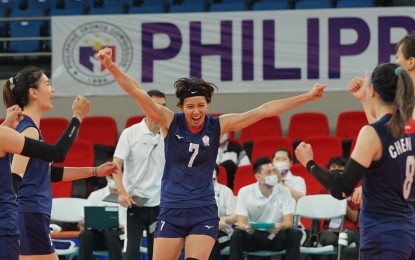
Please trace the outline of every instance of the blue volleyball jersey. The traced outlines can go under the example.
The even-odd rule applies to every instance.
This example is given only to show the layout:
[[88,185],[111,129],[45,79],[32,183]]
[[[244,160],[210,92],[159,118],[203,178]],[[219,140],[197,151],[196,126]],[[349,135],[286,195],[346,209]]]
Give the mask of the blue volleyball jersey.
[[190,208],[216,204],[212,180],[212,175],[215,165],[218,151],[220,134],[220,127],[219,118],[206,115],[204,124],[200,132],[194,134],[187,127],[183,113],[175,113],[173,120],[169,127],[167,135],[165,138],[165,155],[166,161],[162,179],[161,192],[161,199],[160,206],[168,208]]
[[414,154],[415,140],[415,124],[412,119],[407,126],[405,135],[400,138],[395,138],[388,132],[386,124],[391,119],[391,114],[387,114],[379,120],[371,125],[376,131],[381,141],[383,149],[381,158],[377,161],[373,161],[362,179],[363,193],[360,217],[360,230],[363,235],[361,243],[364,248],[366,238],[370,239],[384,231],[401,229],[406,230],[415,230],[415,213],[414,209],[415,193],[415,182],[413,181],[415,170],[415,158]]
[[[13,229],[17,230],[17,205],[15,193],[13,187],[10,165],[9,157],[6,155],[0,158],[0,228],[7,229]],[[0,234],[1,235],[5,234]]]
[[[33,212],[46,214],[50,216],[52,204],[51,182],[50,173],[50,163],[41,159],[30,158],[22,181],[20,187],[18,197],[19,212]],[[39,130],[31,118],[24,116],[24,118],[18,125],[16,129],[19,133],[29,127],[33,127],[37,129],[40,137],[39,140],[43,142],[43,138]]]

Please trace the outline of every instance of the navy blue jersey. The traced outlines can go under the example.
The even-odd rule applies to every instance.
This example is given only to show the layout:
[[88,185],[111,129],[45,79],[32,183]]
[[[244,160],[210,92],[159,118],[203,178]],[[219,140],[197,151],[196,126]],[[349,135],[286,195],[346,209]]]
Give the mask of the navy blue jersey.
[[362,247],[366,243],[364,238],[369,238],[388,230],[415,230],[415,212],[413,207],[415,199],[415,184],[413,180],[415,171],[415,158],[414,154],[415,140],[415,125],[412,119],[407,126],[405,135],[400,138],[394,138],[388,130],[386,123],[391,119],[391,113],[383,117],[379,120],[371,125],[376,131],[381,141],[383,149],[381,159],[372,162],[362,180],[363,192],[362,203],[359,223],[362,234]]
[[0,158],[0,227],[10,229],[17,229],[17,205],[15,193],[13,189],[13,185],[11,173],[9,157],[6,155]]
[[[19,212],[34,212],[48,214],[50,217],[52,202],[50,170],[50,163],[40,159],[30,158],[20,187],[18,196]],[[33,127],[37,129],[40,137],[39,141],[43,141],[43,138],[39,130],[30,117],[24,116],[24,118],[18,125],[16,129],[19,133],[29,127]]]
[[204,124],[200,132],[194,134],[187,127],[183,113],[175,113],[173,120],[169,127],[167,135],[165,138],[165,155],[166,161],[162,181],[160,206],[168,208],[190,208],[216,204],[212,180],[212,176],[216,161],[218,151],[220,134],[220,127],[219,118],[206,115]]

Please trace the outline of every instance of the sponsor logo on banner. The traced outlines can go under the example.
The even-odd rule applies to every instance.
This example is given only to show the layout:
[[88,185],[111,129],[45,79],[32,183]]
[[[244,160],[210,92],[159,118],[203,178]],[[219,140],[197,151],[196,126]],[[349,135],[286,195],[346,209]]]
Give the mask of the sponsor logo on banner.
[[113,61],[119,66],[121,70],[126,71],[131,66],[133,54],[133,47],[132,42],[128,35],[119,27],[110,23],[98,21],[83,24],[71,31],[66,39],[62,50],[63,63],[70,76],[77,81],[90,86],[102,86],[110,84],[114,82],[113,78],[108,72],[100,63],[97,57],[98,51],[104,47],[111,48],[113,52]]

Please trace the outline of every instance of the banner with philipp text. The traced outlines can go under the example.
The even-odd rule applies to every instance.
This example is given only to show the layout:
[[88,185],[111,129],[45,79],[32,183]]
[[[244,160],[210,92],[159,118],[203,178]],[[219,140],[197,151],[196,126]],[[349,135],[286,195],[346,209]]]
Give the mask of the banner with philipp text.
[[395,61],[395,46],[398,40],[411,31],[415,31],[415,7],[395,8],[366,8],[274,11],[258,11],[215,13],[179,13],[171,14],[58,16],[52,17],[52,83],[56,90],[56,96],[93,95],[121,95],[125,94],[105,68],[101,66],[95,54],[103,47],[113,48],[113,60],[120,68],[139,82],[145,90],[158,89],[168,93],[174,93],[173,83],[179,78],[191,76],[200,77],[217,85],[220,93],[286,92],[306,91],[316,82],[328,83],[328,90],[345,90],[350,79],[356,76],[362,76],[365,70],[372,70],[378,63]]

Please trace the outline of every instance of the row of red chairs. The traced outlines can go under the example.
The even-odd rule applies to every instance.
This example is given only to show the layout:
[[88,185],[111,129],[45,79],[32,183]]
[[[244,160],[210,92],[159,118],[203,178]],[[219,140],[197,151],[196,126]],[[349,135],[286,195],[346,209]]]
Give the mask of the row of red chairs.
[[[311,136],[326,135],[330,133],[328,116],[326,114],[319,112],[299,112],[291,116],[288,127],[287,137],[294,141],[303,139]],[[368,123],[366,116],[364,111],[344,111],[338,115],[335,136],[336,136],[342,139],[352,139],[356,137],[362,126]],[[282,136],[282,128],[280,118],[276,116],[266,118],[252,125],[241,130],[239,141],[243,143],[247,141],[254,141],[260,137],[275,136]]]
[[[300,112],[292,115],[289,123],[287,137],[294,141],[301,140],[310,136],[323,135],[329,135],[329,121],[326,114],[319,112]],[[97,143],[104,145],[115,146],[117,141],[117,125],[115,119],[109,116],[92,116],[84,119],[79,134],[79,139],[92,140],[94,144]],[[282,136],[282,128],[280,118],[277,116],[263,119],[252,125],[241,130],[240,136],[237,140],[242,143],[255,140],[262,137],[275,136]],[[361,127],[367,123],[366,114],[362,111],[345,111],[340,113],[337,120],[335,136],[343,139],[347,138],[352,139],[356,137]],[[44,137],[47,142],[53,142],[57,139],[68,124],[67,118],[55,118],[45,118],[41,119],[41,129],[46,129],[43,133]],[[130,116],[125,123],[126,128],[141,121],[145,117],[142,115]],[[211,114],[218,116],[219,114]]]

